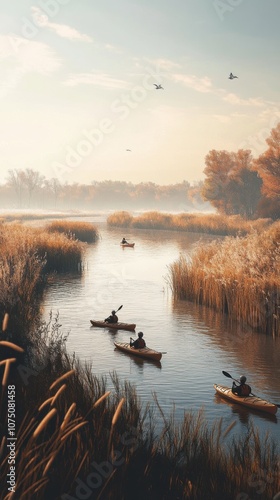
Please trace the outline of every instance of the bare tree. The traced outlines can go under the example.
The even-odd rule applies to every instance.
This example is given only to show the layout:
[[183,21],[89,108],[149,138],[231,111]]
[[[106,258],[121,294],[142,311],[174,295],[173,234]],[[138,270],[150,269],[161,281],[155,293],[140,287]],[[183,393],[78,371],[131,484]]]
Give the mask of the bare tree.
[[43,176],[37,171],[35,171],[31,169],[26,169],[23,173],[23,182],[27,188],[28,192],[29,206],[30,207],[31,198],[34,191],[36,189],[42,186],[44,180],[44,176]]
[[24,174],[23,170],[15,169],[13,170],[8,170],[7,184],[13,188],[15,189],[17,197],[18,197],[19,208],[21,208],[22,202],[22,193],[24,185]]

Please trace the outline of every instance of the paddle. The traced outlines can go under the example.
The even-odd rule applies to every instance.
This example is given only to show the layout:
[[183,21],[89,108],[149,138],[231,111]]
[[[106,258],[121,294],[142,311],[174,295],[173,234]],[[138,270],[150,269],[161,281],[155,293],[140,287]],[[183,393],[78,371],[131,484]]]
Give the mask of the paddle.
[[115,312],[118,312],[123,306],[122,304]]
[[[233,378],[228,372],[224,371],[221,372],[227,377],[230,378],[239,383],[240,383],[237,379]],[[258,397],[258,396],[254,394],[251,391],[252,396],[257,397]],[[280,405],[275,403],[272,404],[275,404],[279,409],[280,407]]]

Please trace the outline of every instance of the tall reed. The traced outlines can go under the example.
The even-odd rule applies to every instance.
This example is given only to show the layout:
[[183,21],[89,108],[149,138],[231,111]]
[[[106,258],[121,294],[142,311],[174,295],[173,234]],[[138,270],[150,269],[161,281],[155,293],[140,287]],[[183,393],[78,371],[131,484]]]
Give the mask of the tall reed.
[[196,214],[190,213],[172,214],[150,211],[134,217],[127,212],[116,212],[107,218],[107,225],[125,228],[164,230],[183,231],[221,235],[245,235],[253,230],[260,231],[269,226],[273,222],[269,219],[260,219],[252,221],[248,221],[239,216],[226,216],[218,214]]
[[216,310],[227,314],[232,318],[268,334],[275,336],[280,336],[280,223],[275,223],[261,233],[254,232],[245,237],[227,238],[223,241],[215,242],[197,248],[193,255],[189,256],[181,254],[177,260],[169,266],[168,280],[175,298],[189,300],[212,307]]

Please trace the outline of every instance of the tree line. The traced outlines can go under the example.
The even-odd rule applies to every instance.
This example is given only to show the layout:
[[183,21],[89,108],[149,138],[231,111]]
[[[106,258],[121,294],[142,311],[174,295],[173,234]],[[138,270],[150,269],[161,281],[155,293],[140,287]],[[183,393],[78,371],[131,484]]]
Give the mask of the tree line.
[[268,146],[267,150],[254,160],[250,150],[241,149],[235,152],[211,150],[206,157],[205,161],[206,165],[204,172],[206,178],[203,185],[201,195],[207,200],[216,208],[218,212],[229,215],[239,214],[249,219],[264,217],[268,217],[275,220],[280,218],[280,123],[277,124],[266,141]]
[[56,177],[49,180],[37,172],[31,169],[19,170],[8,170],[7,182],[0,187],[0,204],[2,208],[11,207],[15,208],[62,209],[83,209],[87,210],[106,209],[157,209],[187,211],[199,208],[204,209],[211,206],[202,198],[201,191],[203,181],[198,182],[193,185],[186,181],[168,186],[163,186],[150,182],[144,182],[137,184],[129,182],[107,180],[99,182],[94,181],[89,185],[76,183],[70,184],[62,184]]
[[236,152],[231,152],[224,150],[210,150],[205,159],[205,180],[197,182],[192,185],[186,180],[180,183],[164,186],[149,182],[142,182],[136,185],[130,182],[106,180],[100,182],[92,181],[90,185],[61,183],[57,178],[47,179],[37,171],[28,168],[24,170],[20,169],[9,170],[6,183],[0,186],[0,204],[2,208],[75,209],[95,210],[100,209],[139,209],[157,209],[179,211],[204,210],[213,207],[218,213],[228,215],[240,215],[247,219],[264,218],[268,217],[275,220],[280,218],[280,122],[272,131],[266,141],[268,146],[267,150],[257,158],[253,158],[250,150],[241,149]]

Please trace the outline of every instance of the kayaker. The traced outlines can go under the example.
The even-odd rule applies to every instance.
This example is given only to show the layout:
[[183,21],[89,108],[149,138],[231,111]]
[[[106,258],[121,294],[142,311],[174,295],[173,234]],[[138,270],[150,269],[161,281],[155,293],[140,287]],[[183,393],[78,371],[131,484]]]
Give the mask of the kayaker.
[[251,387],[247,384],[246,383],[247,378],[244,375],[240,376],[240,384],[238,387],[234,381],[233,380],[232,388],[232,392],[237,395],[240,396],[249,396],[251,392]]
[[121,244],[128,244],[128,243],[125,237],[124,236],[121,242]]
[[110,323],[118,323],[118,316],[116,314],[115,310],[112,311],[110,316],[104,320],[105,322]]
[[130,338],[130,347],[132,347],[136,349],[143,348],[147,347],[146,346],[145,340],[143,338],[143,332],[139,332],[138,335],[138,339],[134,340],[132,339],[134,338]]

